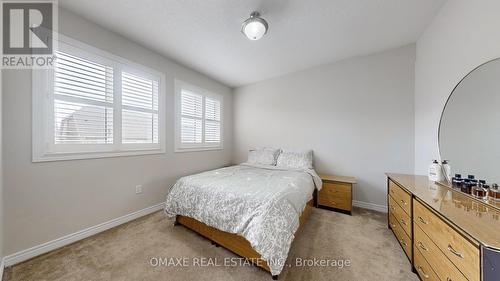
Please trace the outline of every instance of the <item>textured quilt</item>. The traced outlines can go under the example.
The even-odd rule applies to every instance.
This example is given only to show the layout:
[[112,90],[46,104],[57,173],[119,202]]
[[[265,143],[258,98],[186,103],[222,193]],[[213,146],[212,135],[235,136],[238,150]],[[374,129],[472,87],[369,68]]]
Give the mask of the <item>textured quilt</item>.
[[262,166],[246,164],[241,164],[184,177],[178,180],[167,195],[165,211],[168,216],[182,215],[192,218],[223,231],[240,235],[246,238],[251,244],[254,250],[260,254],[268,263],[273,275],[279,275],[284,265],[295,233],[299,226],[299,218],[307,202],[312,199],[313,189],[321,189],[321,180],[314,170],[310,169],[302,170],[288,170],[272,166]]

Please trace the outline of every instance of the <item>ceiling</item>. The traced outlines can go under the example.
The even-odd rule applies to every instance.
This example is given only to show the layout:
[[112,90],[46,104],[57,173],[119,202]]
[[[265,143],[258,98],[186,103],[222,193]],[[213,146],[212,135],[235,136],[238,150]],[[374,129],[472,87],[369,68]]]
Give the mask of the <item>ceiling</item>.
[[[58,0],[61,6],[108,29],[116,32],[179,63],[189,67],[232,87],[244,85],[319,65],[355,56],[367,54],[405,45],[415,42],[442,5],[446,0],[236,0]],[[259,41],[250,41],[240,32],[241,24],[255,9],[269,22],[269,33]]]

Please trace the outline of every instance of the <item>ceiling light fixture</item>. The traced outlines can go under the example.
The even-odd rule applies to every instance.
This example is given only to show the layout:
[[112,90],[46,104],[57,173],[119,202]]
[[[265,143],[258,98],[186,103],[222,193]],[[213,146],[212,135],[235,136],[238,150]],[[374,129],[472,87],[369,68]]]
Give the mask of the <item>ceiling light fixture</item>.
[[255,11],[251,13],[250,18],[249,18],[243,22],[241,31],[248,39],[253,40],[258,40],[264,36],[267,33],[268,29],[268,24],[265,20],[261,18],[259,13]]

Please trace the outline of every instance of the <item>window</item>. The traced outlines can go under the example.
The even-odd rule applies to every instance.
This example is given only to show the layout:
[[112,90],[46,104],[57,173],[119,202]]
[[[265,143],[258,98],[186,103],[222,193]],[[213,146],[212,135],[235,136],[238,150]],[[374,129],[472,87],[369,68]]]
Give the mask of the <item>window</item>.
[[165,151],[163,132],[164,112],[164,78],[162,74],[113,55],[60,35],[54,68],[50,70],[33,70],[33,162],[46,161],[160,153]]
[[203,150],[222,149],[222,96],[207,91],[178,80],[176,82],[176,134],[175,149],[177,152]]

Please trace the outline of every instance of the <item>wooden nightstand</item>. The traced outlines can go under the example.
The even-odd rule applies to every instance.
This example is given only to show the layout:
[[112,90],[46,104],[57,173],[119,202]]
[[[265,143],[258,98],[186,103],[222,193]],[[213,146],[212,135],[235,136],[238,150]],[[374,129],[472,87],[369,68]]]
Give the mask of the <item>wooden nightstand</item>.
[[331,210],[342,212],[351,215],[352,209],[352,195],[353,185],[356,184],[356,179],[353,177],[328,175],[324,174],[319,174],[323,182],[322,188],[319,192],[317,198],[317,203],[318,207]]

